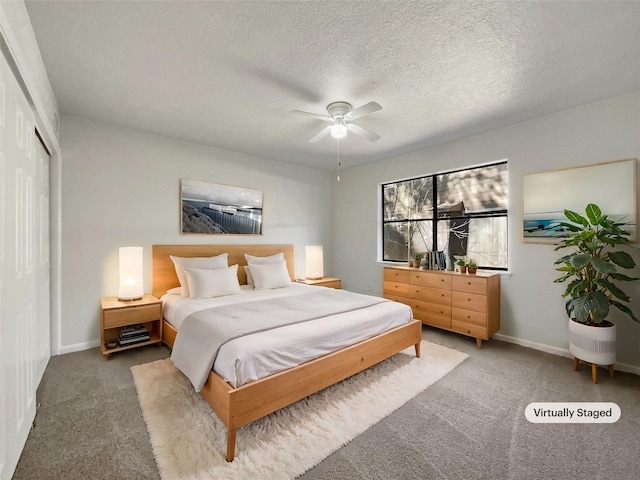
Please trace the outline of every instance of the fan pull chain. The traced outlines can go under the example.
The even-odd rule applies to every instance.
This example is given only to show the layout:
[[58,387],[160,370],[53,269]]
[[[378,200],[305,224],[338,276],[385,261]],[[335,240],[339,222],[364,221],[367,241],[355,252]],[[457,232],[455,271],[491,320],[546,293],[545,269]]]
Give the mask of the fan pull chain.
[[340,139],[338,139],[338,170],[337,181],[340,182],[340,169],[341,165],[340,154]]

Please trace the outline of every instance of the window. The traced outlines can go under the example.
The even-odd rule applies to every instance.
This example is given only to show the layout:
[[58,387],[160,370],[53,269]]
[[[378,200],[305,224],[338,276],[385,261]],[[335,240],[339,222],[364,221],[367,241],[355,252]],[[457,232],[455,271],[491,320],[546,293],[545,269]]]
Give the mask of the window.
[[507,269],[508,181],[507,161],[388,183],[381,185],[382,213],[382,239],[383,261],[407,262],[415,253],[444,252],[444,258],[462,256],[472,258],[482,268]]

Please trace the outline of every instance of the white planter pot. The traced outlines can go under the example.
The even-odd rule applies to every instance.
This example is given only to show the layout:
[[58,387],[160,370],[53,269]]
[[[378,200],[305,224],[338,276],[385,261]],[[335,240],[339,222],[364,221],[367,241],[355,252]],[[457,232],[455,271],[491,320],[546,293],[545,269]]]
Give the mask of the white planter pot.
[[615,364],[616,358],[616,328],[614,324],[608,327],[598,327],[590,326],[569,320],[570,344],[570,352],[574,357],[589,363],[600,365],[611,365]]

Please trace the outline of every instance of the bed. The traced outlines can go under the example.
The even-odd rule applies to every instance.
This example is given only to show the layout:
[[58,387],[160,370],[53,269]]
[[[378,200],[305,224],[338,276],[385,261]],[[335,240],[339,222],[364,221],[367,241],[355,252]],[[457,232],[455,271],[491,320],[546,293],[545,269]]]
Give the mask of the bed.
[[[420,357],[421,322],[410,318],[407,322],[371,337],[322,356],[239,386],[234,386],[214,370],[210,370],[200,393],[227,428],[227,443],[226,460],[230,462],[234,460],[237,429],[294,402],[304,398],[384,360],[411,346],[415,347],[416,356]],[[186,257],[211,257],[227,252],[229,265],[239,264],[238,277],[240,285],[246,285],[247,279],[243,266],[247,264],[245,254],[264,257],[283,252],[289,277],[294,279],[293,245],[152,245],[153,293],[159,299],[170,290],[180,285],[171,256]],[[173,349],[178,329],[163,318],[162,334],[163,342]],[[320,290],[325,287],[313,287]]]

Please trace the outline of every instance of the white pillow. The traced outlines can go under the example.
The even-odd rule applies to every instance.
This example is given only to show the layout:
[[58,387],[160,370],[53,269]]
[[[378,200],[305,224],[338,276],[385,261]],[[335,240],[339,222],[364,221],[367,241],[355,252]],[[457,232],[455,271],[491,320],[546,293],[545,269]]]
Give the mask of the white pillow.
[[243,293],[239,284],[237,275],[238,267],[237,264],[230,267],[219,269],[197,269],[187,268],[184,270],[188,281],[190,293],[190,298],[210,298]]
[[212,257],[183,257],[169,256],[173,262],[181,287],[183,296],[188,297],[190,296],[188,282],[184,272],[186,268],[206,269],[210,270],[224,268],[228,267],[227,253],[225,253]]
[[182,295],[182,288],[180,287],[176,287],[169,289],[166,293],[166,294],[173,295]]
[[277,263],[284,260],[284,253],[280,252],[282,253],[277,253],[270,256],[263,257],[253,256],[245,253],[245,258],[248,264],[260,264],[260,265]]
[[[284,253],[277,253],[270,256],[262,257],[253,256],[245,253],[245,258],[249,266],[250,265],[259,265],[279,263],[280,261],[284,260]],[[253,287],[254,283],[250,269],[245,265],[245,271],[247,278],[247,284]]]
[[286,262],[283,260],[278,263],[260,265],[250,264],[249,268],[251,271],[254,282],[254,286],[256,290],[264,290],[288,287],[291,283],[288,271],[286,267]]

